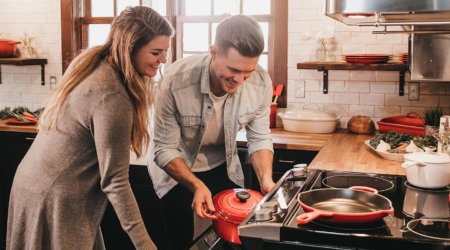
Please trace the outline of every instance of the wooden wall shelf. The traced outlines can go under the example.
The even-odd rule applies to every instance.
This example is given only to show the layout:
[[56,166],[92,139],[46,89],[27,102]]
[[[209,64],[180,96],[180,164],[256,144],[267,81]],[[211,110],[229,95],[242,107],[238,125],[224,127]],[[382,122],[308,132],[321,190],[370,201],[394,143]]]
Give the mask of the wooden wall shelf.
[[[40,65],[41,67],[41,85],[45,85],[45,64],[47,64],[47,59],[41,58],[0,58],[0,66],[3,65],[27,66],[32,65]],[[0,69],[0,84],[2,83],[1,78],[1,66]]]
[[404,97],[404,77],[405,73],[408,69],[407,64],[393,62],[384,64],[352,64],[344,62],[303,62],[301,63],[297,63],[297,69],[314,69],[319,71],[323,71],[323,93],[326,94],[328,93],[328,70],[352,70],[375,71],[399,71],[399,95]]

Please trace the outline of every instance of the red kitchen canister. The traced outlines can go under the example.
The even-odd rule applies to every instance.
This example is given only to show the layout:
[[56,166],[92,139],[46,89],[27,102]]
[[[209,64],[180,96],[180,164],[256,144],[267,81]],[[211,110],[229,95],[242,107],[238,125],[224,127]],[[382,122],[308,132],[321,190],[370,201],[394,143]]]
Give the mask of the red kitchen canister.
[[216,209],[215,213],[212,216],[204,211],[204,215],[208,218],[213,220],[212,224],[215,232],[223,239],[231,243],[240,245],[241,243],[239,237],[237,228],[240,223],[248,216],[263,197],[263,195],[257,191],[246,189],[229,189],[216,194],[213,198],[213,202]]

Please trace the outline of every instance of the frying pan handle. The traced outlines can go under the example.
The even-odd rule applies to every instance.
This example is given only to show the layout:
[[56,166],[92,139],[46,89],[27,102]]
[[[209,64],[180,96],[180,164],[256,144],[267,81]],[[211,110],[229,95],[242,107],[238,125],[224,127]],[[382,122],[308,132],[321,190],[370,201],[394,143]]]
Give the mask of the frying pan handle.
[[219,220],[219,218],[214,214],[209,214],[206,210],[206,204],[204,204],[201,211],[202,211],[203,216],[204,216],[209,219],[214,220]]
[[378,190],[370,187],[364,186],[351,186],[353,187],[349,187],[349,189],[354,190],[365,191],[371,193],[378,194]]
[[318,217],[323,216],[333,216],[334,214],[330,212],[326,212],[318,210],[313,210],[313,211],[301,214],[296,217],[296,220],[297,224],[306,224],[310,222]]

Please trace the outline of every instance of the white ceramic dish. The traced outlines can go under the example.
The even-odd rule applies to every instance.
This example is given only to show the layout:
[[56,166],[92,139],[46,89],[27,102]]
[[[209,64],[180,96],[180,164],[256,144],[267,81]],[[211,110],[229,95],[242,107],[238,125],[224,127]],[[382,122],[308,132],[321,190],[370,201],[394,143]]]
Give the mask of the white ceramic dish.
[[370,142],[370,140],[366,140],[364,143],[371,149],[374,151],[381,157],[388,160],[399,161],[404,161],[404,155],[406,154],[393,153],[378,151],[372,147],[371,146],[369,142]]
[[340,117],[334,113],[325,111],[320,111],[318,106],[315,103],[314,109],[306,109],[307,104],[298,110],[288,110],[284,112],[279,112],[278,115],[282,120],[283,126],[285,130],[293,132],[316,133],[333,133],[337,127]]

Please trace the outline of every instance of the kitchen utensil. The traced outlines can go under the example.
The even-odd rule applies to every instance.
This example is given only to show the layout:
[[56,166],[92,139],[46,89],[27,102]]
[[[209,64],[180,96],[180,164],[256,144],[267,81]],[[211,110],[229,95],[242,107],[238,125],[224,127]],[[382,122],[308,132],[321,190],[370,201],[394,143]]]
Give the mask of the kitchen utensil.
[[442,190],[431,190],[421,189],[409,186],[407,186],[405,194],[405,198],[403,204],[403,212],[408,215],[415,218],[425,217],[428,218],[447,218],[450,216],[449,209],[449,190],[446,189]]
[[370,117],[363,115],[358,115],[350,118],[348,122],[347,121],[347,126],[348,130],[354,133],[364,133],[369,134],[374,132],[375,130],[375,126],[373,122],[370,118]]
[[270,108],[270,128],[274,128],[276,127],[276,123],[277,107],[277,103],[271,103]]
[[409,112],[406,116],[395,116],[384,118],[377,123],[379,128],[380,133],[386,133],[390,131],[393,131],[401,133],[407,133],[414,136],[425,136],[425,131],[424,126],[425,122],[417,113],[413,112]]
[[274,94],[275,98],[274,97],[273,103],[277,103],[278,98],[281,94],[284,86],[285,85],[281,83],[279,84],[278,84],[275,90]]
[[417,187],[424,188],[443,188],[450,184],[450,156],[446,154],[433,153],[419,152],[404,155],[405,161],[401,166],[406,169],[407,174],[406,174],[408,182]]
[[314,109],[309,109],[305,108],[310,104],[306,104],[299,110],[288,110],[284,112],[279,112],[277,116],[280,116],[282,120],[284,129],[288,131],[296,132],[315,133],[330,133],[334,132],[339,122],[340,116],[336,116],[336,114],[331,112],[320,111],[318,106],[314,103]]
[[22,43],[19,41],[14,41],[6,39],[0,39],[0,58],[4,58],[15,57],[16,55],[16,49],[17,51],[16,45]]
[[365,187],[352,187],[347,189],[340,188],[326,189],[317,189],[300,193],[297,197],[297,201],[306,212],[297,216],[296,220],[298,224],[306,224],[316,219],[320,221],[332,223],[357,224],[373,222],[381,219],[394,211],[390,200],[381,195],[377,194],[376,190]]
[[259,202],[263,198],[262,194],[256,191],[247,189],[231,189],[220,192],[213,197],[213,202],[216,209],[215,213],[212,215],[208,214],[205,209],[203,212],[206,217],[212,220],[214,230],[222,239],[235,244],[241,244],[238,233],[237,227],[247,216]]

